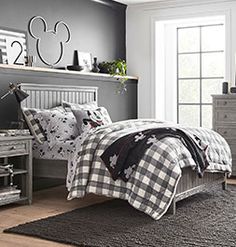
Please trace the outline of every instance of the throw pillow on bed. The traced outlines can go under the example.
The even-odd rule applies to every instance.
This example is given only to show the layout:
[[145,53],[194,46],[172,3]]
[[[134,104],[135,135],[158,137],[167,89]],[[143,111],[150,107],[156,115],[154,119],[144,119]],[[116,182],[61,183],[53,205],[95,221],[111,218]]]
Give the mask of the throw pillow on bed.
[[66,141],[75,139],[79,134],[79,131],[77,127],[76,119],[73,114],[72,112],[62,112],[55,110],[46,110],[44,111],[38,112],[35,116],[44,130],[47,136],[47,140],[49,145],[51,148],[55,145],[60,142],[64,142]]
[[38,110],[40,109],[30,108],[23,108],[22,111],[23,114],[27,124],[31,132],[31,133],[34,137],[36,141],[40,144],[42,144],[45,140],[46,142],[46,137],[43,129],[38,120],[34,117]]
[[95,128],[99,126],[111,124],[112,122],[110,117],[105,107],[99,107],[98,108],[91,110],[93,109],[72,109],[72,111],[75,117],[77,122],[77,126],[79,130],[80,135],[81,134],[86,131],[88,131],[93,128]]
[[98,108],[97,103],[94,101],[82,104],[72,103],[62,100],[62,107],[67,111],[71,111],[71,109],[86,109],[93,110],[97,108]]

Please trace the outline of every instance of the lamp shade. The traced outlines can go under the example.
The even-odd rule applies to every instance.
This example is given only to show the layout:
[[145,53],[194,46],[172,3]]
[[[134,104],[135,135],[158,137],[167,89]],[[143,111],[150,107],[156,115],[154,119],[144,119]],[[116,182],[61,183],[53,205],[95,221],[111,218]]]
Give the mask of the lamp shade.
[[29,96],[27,93],[20,89],[20,85],[19,83],[15,85],[16,84],[10,83],[9,86],[9,91],[1,97],[1,100],[8,96],[9,94],[13,94],[13,92],[15,96],[18,103],[19,103]]
[[29,95],[25,92],[17,87],[18,89],[14,91],[15,96],[17,100],[19,103],[28,97]]

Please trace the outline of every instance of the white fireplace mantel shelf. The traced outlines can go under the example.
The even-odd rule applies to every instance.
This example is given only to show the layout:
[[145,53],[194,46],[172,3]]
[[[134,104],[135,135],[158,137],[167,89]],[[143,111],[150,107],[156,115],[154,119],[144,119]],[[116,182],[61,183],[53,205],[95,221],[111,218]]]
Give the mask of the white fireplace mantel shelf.
[[[120,76],[112,76],[108,74],[98,73],[87,72],[83,72],[67,70],[49,68],[39,67],[29,67],[20,65],[16,65],[0,64],[0,74],[3,73],[7,74],[22,75],[40,76],[45,77],[45,76],[52,77],[60,77],[66,78],[70,77],[85,80],[113,81],[117,81],[122,78],[123,78],[125,77]],[[127,76],[124,78],[126,78],[130,80],[138,80],[138,77],[132,76]]]

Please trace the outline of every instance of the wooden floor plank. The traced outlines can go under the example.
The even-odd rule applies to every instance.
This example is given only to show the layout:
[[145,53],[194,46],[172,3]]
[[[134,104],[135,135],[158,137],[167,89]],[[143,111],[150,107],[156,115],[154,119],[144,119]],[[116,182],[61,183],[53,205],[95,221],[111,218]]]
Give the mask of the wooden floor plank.
[[236,178],[235,177],[233,178],[227,179],[227,183],[236,185]]

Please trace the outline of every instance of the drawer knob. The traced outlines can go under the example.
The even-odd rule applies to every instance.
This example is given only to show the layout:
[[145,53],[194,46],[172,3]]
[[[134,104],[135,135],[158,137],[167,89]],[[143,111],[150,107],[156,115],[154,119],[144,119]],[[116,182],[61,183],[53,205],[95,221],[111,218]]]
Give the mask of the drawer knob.
[[223,134],[226,135],[227,135],[227,131],[224,131]]
[[11,149],[12,150],[16,150],[16,146],[12,146]]
[[226,113],[224,116],[225,120],[227,117]]
[[227,105],[227,101],[224,101],[224,105]]

